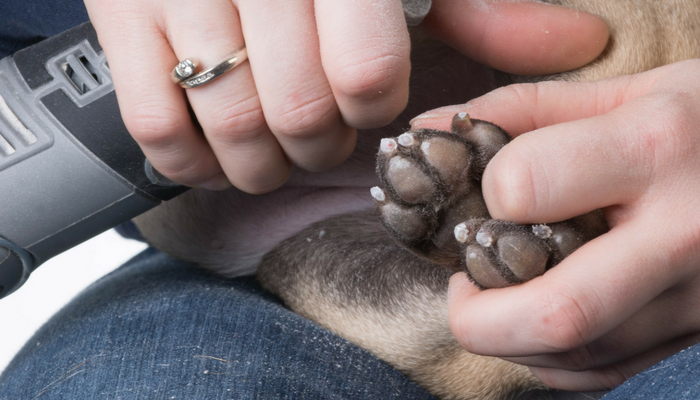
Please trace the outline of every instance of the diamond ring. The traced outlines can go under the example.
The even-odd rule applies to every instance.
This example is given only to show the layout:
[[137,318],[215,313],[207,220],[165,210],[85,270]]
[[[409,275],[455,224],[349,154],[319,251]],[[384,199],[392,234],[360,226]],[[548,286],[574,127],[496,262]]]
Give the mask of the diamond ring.
[[226,58],[213,67],[195,74],[198,64],[197,60],[187,59],[180,62],[172,71],[170,75],[172,81],[177,84],[186,89],[194,88],[205,84],[213,80],[247,60],[247,52],[245,46]]

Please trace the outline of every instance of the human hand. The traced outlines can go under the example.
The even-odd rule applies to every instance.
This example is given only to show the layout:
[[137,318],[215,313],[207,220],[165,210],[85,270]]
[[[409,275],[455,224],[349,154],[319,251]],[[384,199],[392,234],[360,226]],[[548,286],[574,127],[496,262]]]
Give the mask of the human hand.
[[[400,1],[377,2],[366,0],[347,2],[302,0],[294,1],[221,0],[201,2],[162,0],[129,1],[85,0],[86,5],[108,59],[126,126],[156,169],[177,182],[213,189],[227,188],[230,182],[243,190],[255,193],[266,192],[282,184],[290,174],[292,163],[310,171],[326,169],[339,163],[352,152],[355,140],[355,128],[387,124],[403,109],[408,94],[409,58],[410,44]],[[208,68],[246,44],[249,60],[207,85],[185,91],[170,81],[169,74],[178,61],[190,57],[198,59],[204,68]],[[188,99],[205,135],[200,133],[188,114]]]
[[[167,0],[84,0],[106,54],[126,126],[156,169],[179,183],[211,189],[223,189],[232,184],[247,192],[260,193],[272,190],[286,181],[293,164],[310,171],[324,170],[342,162],[353,150],[357,128],[377,127],[388,123],[402,111],[408,98],[409,56],[410,45],[400,0],[339,2],[331,0],[261,1],[246,0],[194,2]],[[494,66],[525,66],[536,74],[544,72],[538,52],[522,52],[523,46],[544,47],[557,56],[547,58],[549,66],[566,69],[581,65],[596,57],[605,45],[607,30],[600,19],[563,8],[533,3],[494,2],[494,7],[475,6],[470,0],[455,10],[455,1],[435,0],[435,13],[425,24],[436,36],[456,42],[456,47]],[[210,67],[245,44],[250,60],[211,83],[185,91],[170,81],[169,74],[178,61],[190,57],[198,59],[204,68]],[[464,24],[475,38],[490,37],[488,48],[476,40],[456,40],[463,34],[440,26],[455,23]],[[558,34],[544,34],[541,24],[509,24],[529,15],[547,21]],[[485,14],[500,16],[500,24],[484,25]],[[190,103],[202,130],[191,121],[186,103]],[[514,33],[524,41],[515,43],[509,35]],[[594,42],[598,47],[583,44]]]
[[551,82],[508,86],[466,104],[429,112],[438,117],[416,120],[414,128],[445,124],[455,112],[466,111],[473,117],[494,122],[517,137],[493,158],[483,176],[483,192],[492,217],[524,223],[560,221],[602,207],[612,230],[582,247],[542,276],[519,286],[480,292],[461,273],[452,278],[449,294],[449,318],[453,333],[467,350],[479,354],[499,357],[529,366],[535,375],[549,387],[578,391],[611,388],[651,365],[700,340],[700,213],[700,61],[694,60],[670,65],[644,73],[589,83]]

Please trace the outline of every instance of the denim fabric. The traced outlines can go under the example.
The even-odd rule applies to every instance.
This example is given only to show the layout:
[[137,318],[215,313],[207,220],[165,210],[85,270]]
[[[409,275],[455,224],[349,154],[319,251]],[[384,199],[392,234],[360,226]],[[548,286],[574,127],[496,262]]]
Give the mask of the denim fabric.
[[88,20],[88,15],[82,0],[0,0],[0,58],[7,56],[22,48],[35,43],[43,39],[57,34]]
[[116,271],[94,284],[48,322],[25,346],[0,377],[0,399],[212,399],[433,399],[429,394],[396,370],[356,346],[284,308],[276,298],[264,292],[252,278],[225,280],[149,249]]
[[602,400],[689,400],[700,399],[700,344],[695,345],[660,362],[641,373],[631,378],[622,385],[605,396]]

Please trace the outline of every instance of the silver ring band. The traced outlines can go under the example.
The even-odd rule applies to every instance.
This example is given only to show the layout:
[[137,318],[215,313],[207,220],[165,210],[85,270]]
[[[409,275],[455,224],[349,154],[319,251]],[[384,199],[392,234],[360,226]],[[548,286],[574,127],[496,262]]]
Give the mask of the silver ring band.
[[245,47],[239,50],[229,56],[213,67],[195,74],[194,72],[198,66],[197,61],[190,59],[185,59],[176,66],[171,73],[171,80],[183,88],[188,89],[197,87],[208,83],[247,60],[247,52]]

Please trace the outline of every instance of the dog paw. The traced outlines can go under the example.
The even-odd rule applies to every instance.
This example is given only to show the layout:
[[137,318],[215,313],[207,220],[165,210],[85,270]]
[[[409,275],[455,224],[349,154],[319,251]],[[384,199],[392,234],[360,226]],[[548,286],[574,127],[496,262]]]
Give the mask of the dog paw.
[[600,212],[549,225],[523,225],[491,219],[482,196],[480,180],[487,163],[509,140],[508,135],[496,125],[483,121],[471,120],[465,112],[454,116],[451,132],[424,129],[407,132],[397,137],[382,139],[376,168],[384,187],[373,187],[371,192],[384,225],[396,240],[415,253],[436,263],[454,270],[464,270],[477,285],[483,288],[504,287],[524,282],[542,274],[587,241],[608,230]]
[[487,219],[472,219],[456,225],[454,229],[454,237],[460,244],[465,271],[474,283],[483,288],[503,287],[522,283],[541,275],[547,270],[557,264],[575,250],[596,236],[603,233],[606,227],[602,213],[592,213],[565,221],[551,224],[521,225],[506,221]]

